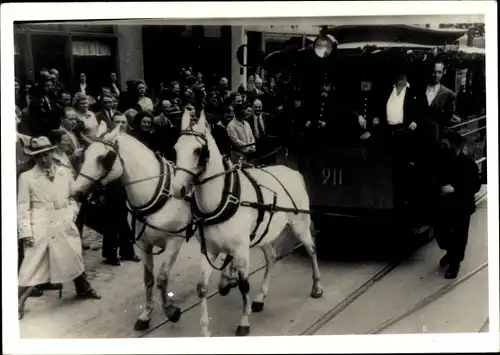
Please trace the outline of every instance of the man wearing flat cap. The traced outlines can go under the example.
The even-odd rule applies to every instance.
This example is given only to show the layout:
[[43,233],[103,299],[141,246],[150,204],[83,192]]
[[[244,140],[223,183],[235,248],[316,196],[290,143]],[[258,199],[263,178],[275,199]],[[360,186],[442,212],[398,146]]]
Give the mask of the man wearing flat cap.
[[74,181],[69,169],[55,165],[52,159],[52,153],[55,148],[45,136],[30,139],[24,152],[34,159],[35,163],[34,167],[20,175],[18,186],[18,223],[19,237],[25,245],[25,256],[19,272],[19,320],[24,316],[24,308],[26,300],[33,288],[37,285],[48,283],[55,284],[63,284],[70,281],[74,283],[77,295],[82,298],[101,299],[100,295],[92,288],[85,275],[80,234],[74,222],[78,211],[78,207],[75,201],[70,197]]

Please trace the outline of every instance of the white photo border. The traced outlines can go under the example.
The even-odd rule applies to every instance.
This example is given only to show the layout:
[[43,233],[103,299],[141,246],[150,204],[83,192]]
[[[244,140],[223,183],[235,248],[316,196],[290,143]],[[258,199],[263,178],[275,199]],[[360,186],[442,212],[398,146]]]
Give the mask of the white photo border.
[[[499,237],[498,218],[498,114],[497,6],[495,1],[382,1],[350,2],[326,2],[234,2],[212,3],[208,2],[192,3],[13,3],[1,4],[1,78],[2,186],[2,284],[4,292],[2,296],[3,338],[4,352],[11,354],[63,354],[198,353],[329,353],[333,352],[350,353],[467,352],[483,352],[499,350]],[[366,23],[394,23],[394,16],[412,16],[412,23],[437,21],[443,23],[442,18],[462,16],[464,22],[473,22],[483,15],[486,26],[486,42],[488,173],[488,215],[489,333],[478,334],[371,335],[296,337],[199,338],[129,339],[89,340],[20,340],[16,309],[17,299],[17,268],[13,251],[17,249],[15,193],[16,185],[14,170],[15,162],[15,119],[8,119],[14,113],[14,64],[13,21],[46,21],[67,19],[76,20],[98,20],[131,19],[137,23],[148,20],[152,23],[169,19],[186,23],[188,18],[200,23],[204,19],[221,23],[269,23],[269,17],[278,23],[289,23],[291,18],[309,23],[322,24],[327,17],[335,17],[336,24],[348,15],[350,24],[359,16]],[[439,15],[430,21],[428,15]]]

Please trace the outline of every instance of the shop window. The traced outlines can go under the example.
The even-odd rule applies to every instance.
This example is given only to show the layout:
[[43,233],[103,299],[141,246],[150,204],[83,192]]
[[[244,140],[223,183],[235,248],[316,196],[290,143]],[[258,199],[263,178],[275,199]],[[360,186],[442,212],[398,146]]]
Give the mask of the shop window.
[[78,83],[80,73],[86,73],[88,84],[95,89],[107,84],[111,72],[117,73],[116,68],[116,41],[112,39],[73,38],[72,43],[72,51],[74,66],[74,82]]
[[70,78],[70,59],[68,55],[67,50],[69,44],[67,36],[53,35],[32,34],[31,37],[33,61],[35,74],[35,78],[39,80],[39,73],[42,68],[50,69],[55,67],[59,72],[60,80],[64,83],[68,83]]
[[114,33],[114,25],[105,25],[83,24],[72,24],[72,25],[57,23],[45,23],[43,24],[29,24],[29,28],[32,30],[55,31],[60,32],[65,32],[69,34],[69,32],[88,32],[107,33],[111,34]]

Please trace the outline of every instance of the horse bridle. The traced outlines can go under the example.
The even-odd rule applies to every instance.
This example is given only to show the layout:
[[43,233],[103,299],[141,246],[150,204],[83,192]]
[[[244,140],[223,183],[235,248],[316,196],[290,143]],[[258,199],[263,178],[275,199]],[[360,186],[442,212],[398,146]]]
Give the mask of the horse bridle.
[[100,177],[96,179],[88,175],[78,172],[77,176],[82,176],[91,181],[95,184],[101,184],[101,181],[107,177],[110,173],[115,162],[117,157],[119,158],[123,166],[124,161],[119,153],[118,146],[117,142],[112,143],[99,139],[93,139],[93,142],[98,142],[103,144],[113,149],[105,155],[99,157],[100,163],[103,168],[104,172]]
[[193,171],[183,167],[175,165],[175,171],[181,171],[185,172],[193,177],[193,182],[195,186],[200,184],[199,178],[206,170],[209,157],[208,141],[205,135],[199,132],[189,129],[180,131],[180,136],[184,135],[187,136],[193,136],[202,140],[202,150],[200,154],[199,160],[199,164],[203,168],[197,173],[193,172]]

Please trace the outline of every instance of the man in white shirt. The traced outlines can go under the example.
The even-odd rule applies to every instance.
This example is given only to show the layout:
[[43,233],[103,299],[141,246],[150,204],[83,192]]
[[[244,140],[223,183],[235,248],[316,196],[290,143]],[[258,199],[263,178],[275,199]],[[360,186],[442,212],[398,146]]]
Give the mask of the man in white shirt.
[[239,149],[240,152],[247,157],[251,155],[256,152],[255,143],[255,138],[253,134],[252,130],[248,122],[244,119],[246,114],[244,108],[243,110],[243,105],[236,105],[235,110],[235,118],[232,119],[227,126],[228,135],[234,147]]
[[[386,93],[382,95],[378,111],[378,115],[373,119],[374,130],[380,129],[383,133],[384,141],[392,152],[393,164],[393,181],[394,203],[395,207],[398,208],[406,204],[411,199],[410,192],[407,187],[412,183],[410,179],[415,173],[413,169],[416,163],[419,152],[418,148],[419,138],[416,133],[421,123],[421,118],[425,113],[426,105],[423,93],[412,87],[408,81],[406,71],[404,67],[396,69],[396,82],[389,89]],[[370,137],[370,131],[363,134],[362,139]]]
[[[422,99],[418,93],[412,89],[404,69],[399,69],[396,78],[396,82],[384,96],[383,94],[378,111],[378,115],[373,120],[373,126],[381,125],[385,128],[391,136],[405,131],[412,132],[416,130],[418,126],[417,122],[423,113],[422,108]],[[363,134],[361,138],[366,139],[372,135],[369,131]]]

